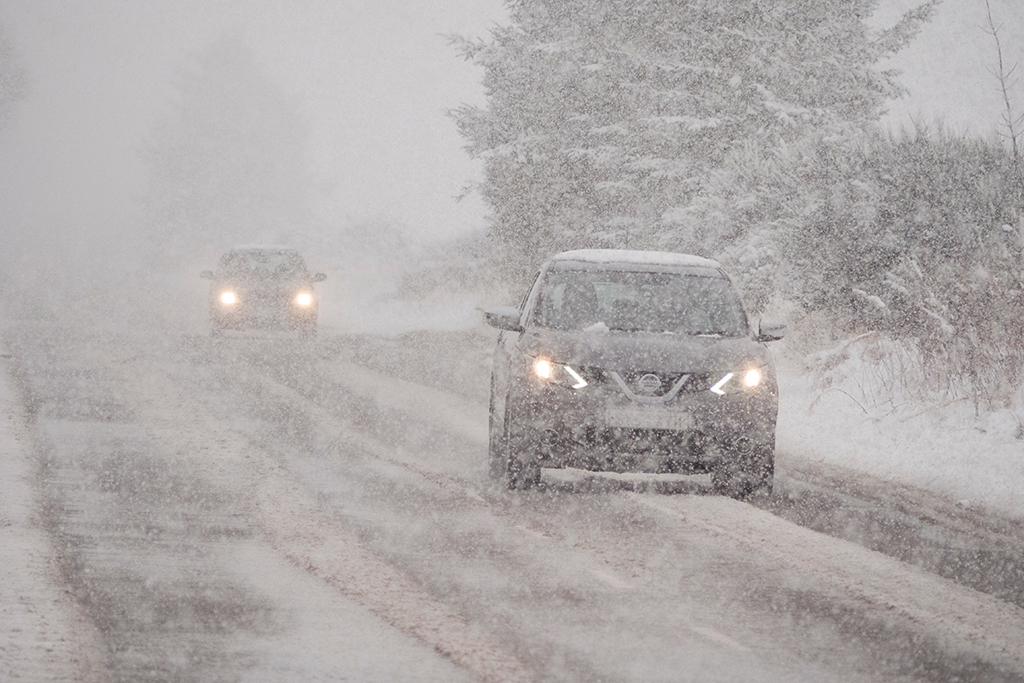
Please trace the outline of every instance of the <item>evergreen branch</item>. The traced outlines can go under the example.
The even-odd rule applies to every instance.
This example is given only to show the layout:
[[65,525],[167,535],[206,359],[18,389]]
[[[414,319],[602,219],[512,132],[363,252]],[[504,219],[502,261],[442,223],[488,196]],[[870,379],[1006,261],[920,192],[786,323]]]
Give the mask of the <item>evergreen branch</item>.
[[883,31],[872,43],[878,58],[894,55],[904,48],[917,36],[924,24],[931,20],[937,7],[941,0],[930,0],[906,12],[896,24],[890,28]]

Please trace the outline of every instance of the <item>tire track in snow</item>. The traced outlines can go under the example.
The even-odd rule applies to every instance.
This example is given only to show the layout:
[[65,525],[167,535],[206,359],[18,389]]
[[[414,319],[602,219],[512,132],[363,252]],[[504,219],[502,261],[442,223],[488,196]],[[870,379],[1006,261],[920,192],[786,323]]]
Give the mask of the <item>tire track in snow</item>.
[[488,440],[487,421],[487,407],[452,394],[397,378],[389,377],[355,364],[342,361],[332,361],[325,370],[332,380],[357,394],[371,399],[381,406],[397,410],[426,422],[443,422],[448,429],[471,442],[486,444]]
[[752,556],[768,558],[772,563],[790,568],[824,588],[839,602],[855,602],[857,608],[909,624],[914,632],[923,632],[934,638],[950,652],[971,652],[985,661],[995,656],[1003,665],[1024,673],[1024,609],[860,546],[795,525],[756,508],[729,499],[713,497],[654,498],[633,493],[626,493],[636,503],[671,517],[686,527],[727,539],[750,550]]
[[[1024,671],[1024,609],[862,546],[800,526],[752,506],[719,497],[688,496],[680,498],[623,491],[624,495],[637,503],[667,515],[700,532],[726,538],[750,550],[755,557],[766,557],[776,564],[799,571],[827,589],[832,600],[852,605],[857,612],[903,622],[908,632],[928,634],[950,652],[969,652],[985,662],[994,659],[1014,671]],[[486,445],[486,414],[477,418],[477,428],[465,426],[471,413],[463,407],[464,399],[427,387],[391,378],[359,366],[342,363],[331,374],[331,378],[346,388],[418,419],[444,422],[479,444]],[[724,635],[695,627],[695,632],[741,651],[747,648]]]
[[334,520],[321,511],[315,499],[305,487],[295,481],[278,466],[261,463],[255,500],[259,518],[273,545],[293,562],[370,609],[395,627],[433,646],[436,651],[488,682],[507,683],[531,680],[519,663],[488,636],[474,629],[468,621],[423,591],[398,571],[369,553]]
[[[533,680],[520,663],[489,635],[478,630],[463,617],[425,592],[400,572],[365,549],[360,542],[320,507],[316,494],[244,438],[217,423],[165,376],[150,376],[146,383],[149,400],[140,400],[139,421],[158,416],[168,403],[177,404],[176,420],[187,411],[194,423],[210,433],[209,440],[219,444],[217,457],[212,460],[221,464],[219,471],[223,477],[227,462],[240,466],[252,495],[250,501],[255,522],[264,530],[273,547],[298,566],[325,581],[330,586],[374,612],[387,623],[431,646],[434,650],[487,683],[517,683]],[[349,446],[369,451],[372,457],[382,457],[371,440],[346,432],[331,415],[294,390],[264,377],[248,378],[258,383],[264,399],[294,405],[315,419],[324,428],[342,436]],[[172,433],[163,433],[163,438],[172,438]]]
[[86,683],[102,683],[109,680],[103,642],[94,625],[64,587],[52,541],[41,526],[38,516],[39,501],[33,486],[32,438],[25,420],[26,411],[15,391],[7,361],[0,364],[0,545],[3,549],[3,560],[0,564],[0,680],[74,680]]

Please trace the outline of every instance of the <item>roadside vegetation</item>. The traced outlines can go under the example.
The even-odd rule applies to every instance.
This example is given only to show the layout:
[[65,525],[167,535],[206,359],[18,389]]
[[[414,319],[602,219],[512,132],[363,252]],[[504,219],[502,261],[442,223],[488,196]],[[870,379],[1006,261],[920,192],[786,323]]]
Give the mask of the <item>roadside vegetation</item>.
[[488,236],[507,281],[523,286],[546,255],[567,248],[604,247],[679,250],[715,258],[738,279],[754,313],[784,313],[791,322],[788,350],[809,363],[821,387],[843,383],[855,365],[859,401],[873,404],[969,402],[975,412],[1024,407],[1024,223],[1019,119],[1013,118],[1013,64],[1003,64],[997,19],[990,21],[993,44],[993,85],[1003,90],[1005,139],[983,139],[922,122],[894,134],[877,125],[888,101],[902,94],[897,73],[879,66],[911,41],[936,10],[939,0],[923,2],[886,30],[870,30],[865,22],[877,5],[871,0],[736,2],[729,0],[572,0],[511,1],[509,26],[496,28],[488,41],[454,40],[464,57],[484,67],[487,105],[452,111],[472,156],[483,161],[486,173],[478,189],[493,210]]

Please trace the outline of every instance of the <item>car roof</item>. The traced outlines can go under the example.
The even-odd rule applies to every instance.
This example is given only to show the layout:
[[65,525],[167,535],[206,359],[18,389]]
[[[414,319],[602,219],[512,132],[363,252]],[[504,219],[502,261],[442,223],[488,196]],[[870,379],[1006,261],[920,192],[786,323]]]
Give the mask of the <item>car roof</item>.
[[268,251],[291,252],[297,253],[297,249],[288,246],[268,244],[245,244],[233,246],[229,249],[228,252],[247,251]]
[[553,263],[569,261],[596,264],[617,264],[633,266],[648,266],[702,268],[720,271],[721,267],[719,262],[699,256],[670,252],[610,249],[585,249],[567,251],[556,254],[549,260]]

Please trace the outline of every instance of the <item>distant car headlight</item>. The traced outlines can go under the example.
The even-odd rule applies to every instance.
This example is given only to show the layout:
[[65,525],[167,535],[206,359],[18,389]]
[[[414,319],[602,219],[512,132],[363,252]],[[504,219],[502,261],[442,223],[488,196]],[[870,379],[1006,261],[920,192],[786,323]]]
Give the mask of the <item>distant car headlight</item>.
[[308,293],[304,292],[297,295],[295,299],[296,304],[302,307],[306,307],[310,306],[313,300],[312,295]]
[[574,389],[580,389],[587,386],[587,381],[575,370],[570,366],[553,362],[543,358],[536,358],[533,363],[533,372],[536,377],[550,383],[568,387]]
[[727,373],[715,382],[709,389],[713,393],[721,395],[755,389],[763,383],[764,376],[761,370],[757,368],[753,368],[742,372],[736,373],[731,372]]
[[220,302],[226,305],[234,305],[237,301],[237,297],[235,293],[230,291],[226,291],[221,293],[219,298]]

